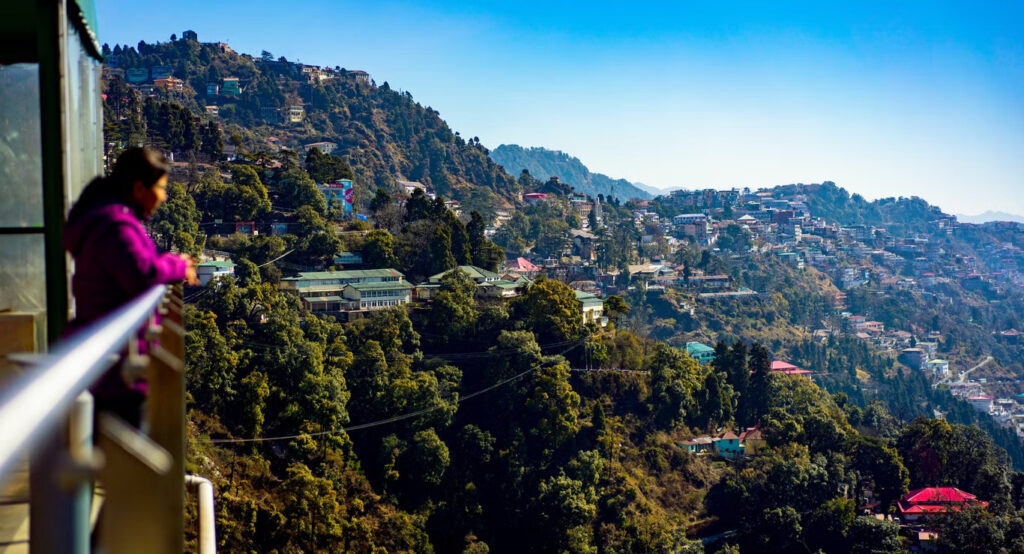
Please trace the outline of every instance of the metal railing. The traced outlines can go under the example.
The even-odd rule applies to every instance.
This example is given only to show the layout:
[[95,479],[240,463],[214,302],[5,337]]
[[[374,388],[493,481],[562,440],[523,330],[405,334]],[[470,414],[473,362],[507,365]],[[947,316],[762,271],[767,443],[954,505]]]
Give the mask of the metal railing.
[[[23,375],[0,392],[0,481],[4,481],[19,464],[30,458],[30,547],[33,552],[85,553],[94,545],[103,551],[116,554],[123,552],[180,553],[184,547],[185,444],[184,355],[183,305],[180,286],[154,286],[129,303],[62,342],[48,354],[39,357]],[[93,411],[89,387],[118,361],[124,371],[145,371],[149,385],[144,418],[150,431],[146,435],[111,414],[99,414],[99,440],[93,441]],[[212,485],[198,477],[189,483],[200,486],[200,543],[205,554],[216,544],[213,534]],[[92,484],[97,477],[103,487],[104,497],[96,540],[91,540]],[[146,329],[146,338],[159,340],[146,355],[138,352],[139,329]],[[163,317],[158,326],[155,316],[158,310]]]

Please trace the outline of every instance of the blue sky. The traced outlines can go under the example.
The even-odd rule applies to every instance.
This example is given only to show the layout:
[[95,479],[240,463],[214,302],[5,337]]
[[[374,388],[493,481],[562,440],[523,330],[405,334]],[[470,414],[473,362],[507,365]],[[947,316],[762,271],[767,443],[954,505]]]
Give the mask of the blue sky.
[[98,11],[101,41],[114,44],[161,41],[188,28],[197,31],[202,41],[224,40],[237,50],[258,55],[263,49],[306,63],[366,70],[380,83],[411,92],[416,100],[437,109],[454,129],[493,148],[502,143],[555,148],[574,154],[593,170],[659,187],[750,187],[829,180],[867,197],[919,195],[953,213],[975,213],[990,209],[1024,214],[1024,21],[1024,3],[861,2],[839,7],[830,3],[612,2],[395,2],[231,2],[99,0]]

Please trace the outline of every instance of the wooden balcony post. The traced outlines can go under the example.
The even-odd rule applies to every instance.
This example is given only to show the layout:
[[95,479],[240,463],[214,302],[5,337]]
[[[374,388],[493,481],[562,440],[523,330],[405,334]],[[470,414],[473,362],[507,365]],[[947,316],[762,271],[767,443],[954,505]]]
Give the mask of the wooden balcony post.
[[100,474],[105,488],[106,496],[101,517],[99,534],[102,551],[111,554],[136,554],[142,552],[156,554],[179,554],[183,550],[176,544],[169,544],[165,541],[167,528],[165,498],[161,498],[161,479],[171,472],[174,463],[170,454],[157,444],[115,416],[108,414],[100,414],[100,445],[105,458],[105,464]]

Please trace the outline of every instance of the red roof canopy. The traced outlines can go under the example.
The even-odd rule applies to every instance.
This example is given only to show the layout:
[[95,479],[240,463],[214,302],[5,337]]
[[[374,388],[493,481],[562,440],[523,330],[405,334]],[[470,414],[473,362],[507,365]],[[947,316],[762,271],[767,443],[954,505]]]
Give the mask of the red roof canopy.
[[976,496],[972,494],[953,487],[929,487],[908,492],[901,500],[906,503],[926,503],[949,502],[966,502],[978,500]]
[[770,369],[773,371],[780,371],[793,370],[798,369],[797,366],[791,364],[780,360],[776,360],[771,363]]
[[977,496],[953,487],[931,487],[909,491],[898,503],[899,511],[906,515],[941,514],[952,511],[958,511],[967,505],[974,505],[987,506],[988,502],[977,500]]
[[522,257],[518,257],[516,260],[508,265],[509,268],[516,269],[523,271],[538,271],[539,268],[526,259]]

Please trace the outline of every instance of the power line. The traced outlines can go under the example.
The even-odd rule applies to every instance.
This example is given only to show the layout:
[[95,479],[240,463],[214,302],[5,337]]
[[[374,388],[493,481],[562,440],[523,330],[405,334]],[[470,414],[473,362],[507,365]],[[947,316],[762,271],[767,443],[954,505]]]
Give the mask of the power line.
[[[268,442],[290,440],[307,436],[311,437],[332,435],[379,426],[416,417],[441,409],[443,405],[436,405],[408,413],[366,423],[329,430],[268,437],[209,439],[204,440],[214,444]],[[493,390],[519,379],[543,367],[542,363],[504,380],[500,381],[485,388],[463,396],[454,401],[456,406],[465,401]],[[557,354],[562,355],[579,346],[578,344]]]
[[[189,302],[194,300],[208,293],[211,289],[204,289],[187,296],[182,300],[185,302]],[[277,261],[294,252],[294,249],[291,249],[280,256],[263,264],[258,265],[257,268],[261,268]]]
[[280,256],[276,258],[258,266],[256,267],[263,267],[279,260],[283,258],[293,252],[294,252],[294,249],[291,249]]
[[[522,352],[526,349],[522,348],[506,348],[504,349],[493,349],[481,351],[461,353],[441,354],[424,354],[424,359],[438,359],[457,360],[484,359]],[[287,345],[283,343],[270,343],[247,339],[238,339],[234,342],[241,345],[263,348],[274,349]],[[576,339],[538,345],[539,350],[554,348],[580,343],[580,339]]]

